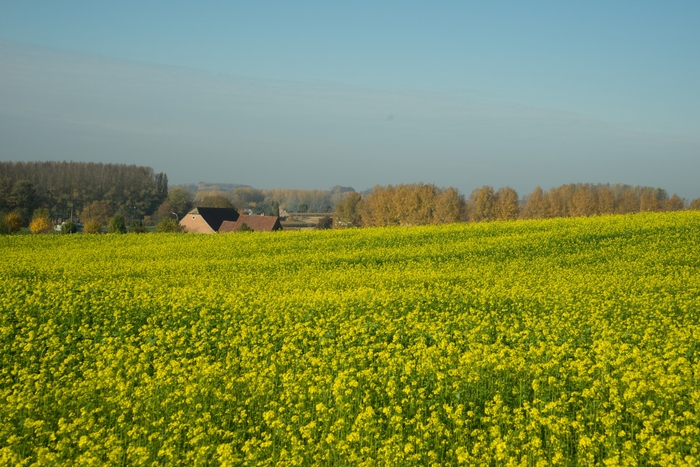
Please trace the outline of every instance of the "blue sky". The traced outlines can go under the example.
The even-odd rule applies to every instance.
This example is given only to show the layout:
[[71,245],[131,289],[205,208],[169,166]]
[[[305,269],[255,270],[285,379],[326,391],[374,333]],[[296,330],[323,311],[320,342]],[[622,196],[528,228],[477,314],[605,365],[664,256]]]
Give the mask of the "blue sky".
[[700,27],[700,2],[344,2],[188,2],[20,1],[0,3],[0,156],[4,160],[72,159],[145,164],[168,173],[171,182],[221,181],[271,187],[324,188],[338,184],[364,189],[377,184],[422,182],[456,186],[466,193],[483,184],[514,187],[521,193],[571,182],[623,183],[659,186],[688,198],[700,197],[695,175],[700,169]]

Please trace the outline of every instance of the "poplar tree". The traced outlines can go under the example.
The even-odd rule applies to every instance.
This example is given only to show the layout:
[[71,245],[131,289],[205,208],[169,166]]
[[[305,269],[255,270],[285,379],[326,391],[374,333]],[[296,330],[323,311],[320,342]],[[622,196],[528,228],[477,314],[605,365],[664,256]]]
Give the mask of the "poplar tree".
[[495,193],[495,218],[499,220],[515,220],[519,217],[520,211],[519,198],[517,193],[512,187],[502,187]]
[[493,187],[489,186],[485,186],[474,190],[471,195],[469,203],[470,221],[475,222],[490,221],[495,219],[495,206],[496,196]]

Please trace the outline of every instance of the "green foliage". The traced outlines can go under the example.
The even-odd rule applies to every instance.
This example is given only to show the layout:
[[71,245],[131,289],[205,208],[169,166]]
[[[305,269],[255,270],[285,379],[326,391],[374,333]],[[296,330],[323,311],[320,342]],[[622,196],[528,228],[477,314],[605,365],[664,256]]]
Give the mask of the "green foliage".
[[179,224],[175,219],[171,218],[164,218],[156,225],[156,232],[163,233],[181,232],[181,228]]
[[216,196],[207,196],[203,198],[201,202],[198,203],[198,207],[228,208],[235,208],[233,204],[226,197],[222,196],[214,195]]
[[130,224],[129,228],[129,232],[132,233],[146,233],[146,228],[142,220],[133,220]]
[[11,224],[10,223],[8,219],[6,214],[0,212],[0,235],[8,235],[13,233]]
[[102,224],[98,221],[94,219],[89,219],[84,223],[83,230],[83,234],[102,234]]
[[127,231],[124,217],[121,215],[115,215],[110,219],[108,233],[123,234]]
[[[12,203],[14,204],[14,208],[19,214],[22,219],[23,224],[26,225],[30,220],[30,213],[32,213],[38,204],[38,196],[34,186],[29,180],[19,180],[14,183],[12,190]],[[48,214],[46,217],[50,217]]]
[[262,190],[249,187],[241,187],[233,189],[232,193],[232,203],[240,209],[247,208],[255,208],[265,201],[265,196]]
[[46,208],[38,208],[33,211],[32,218],[33,219],[41,218],[45,218],[49,219],[51,218],[49,210]]
[[74,234],[78,232],[78,229],[76,224],[72,222],[65,222],[61,224],[61,233],[64,234]]
[[242,223],[239,229],[238,228],[238,232],[250,232],[254,231],[245,223]]
[[11,233],[15,233],[20,231],[23,224],[21,216],[18,212],[14,211],[9,213],[5,217],[6,221],[8,222],[10,227]]
[[[155,174],[152,168],[133,165],[72,162],[0,162],[0,210],[18,210],[26,224],[33,209],[40,205],[48,207],[53,218],[69,218],[71,211],[75,214],[81,213],[85,219],[96,218],[104,223],[108,219],[100,219],[101,214],[97,212],[82,213],[95,201],[104,201],[109,206],[110,214],[122,211],[138,217],[152,213],[164,201],[168,194],[168,185],[167,176],[163,173]],[[12,188],[8,191],[8,182],[12,184]],[[8,202],[13,206],[5,206]]]
[[106,226],[113,215],[112,209],[107,201],[103,200],[96,200],[87,205],[80,214],[81,219],[92,219]]
[[361,195],[356,192],[350,192],[345,195],[343,200],[336,204],[334,219],[334,225],[339,228],[358,227],[362,225],[362,219],[360,212],[362,201]]
[[155,215],[156,219],[160,219],[170,217],[174,214],[178,216],[180,219],[190,211],[193,205],[192,200],[192,193],[181,188],[173,188],[168,195],[167,199],[165,201],[158,209]]

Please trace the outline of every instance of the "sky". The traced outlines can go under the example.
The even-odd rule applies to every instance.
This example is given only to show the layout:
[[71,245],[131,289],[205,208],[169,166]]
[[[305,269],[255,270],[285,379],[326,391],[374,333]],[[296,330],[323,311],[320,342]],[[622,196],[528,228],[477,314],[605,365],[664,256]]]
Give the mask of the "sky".
[[700,2],[597,1],[577,2],[364,1],[322,2],[39,1],[0,1],[0,160],[73,160],[147,165],[167,174],[171,184],[206,182],[237,183],[263,188],[328,188],[336,184],[363,190],[376,185],[423,182],[456,187],[466,194],[481,185],[512,186],[523,196],[539,185],[545,189],[567,183],[622,183],[660,187],[689,199],[700,197],[700,59]]

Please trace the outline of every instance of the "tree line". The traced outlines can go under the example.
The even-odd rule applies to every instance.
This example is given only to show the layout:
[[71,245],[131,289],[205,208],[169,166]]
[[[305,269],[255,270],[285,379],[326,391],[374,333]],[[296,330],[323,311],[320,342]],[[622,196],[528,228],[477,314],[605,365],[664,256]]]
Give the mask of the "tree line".
[[54,224],[73,219],[89,224],[89,230],[99,231],[107,225],[111,231],[125,231],[129,220],[131,232],[145,231],[145,224],[168,223],[168,229],[177,229],[177,223],[193,206],[230,207],[256,214],[279,215],[281,211],[296,212],[329,212],[327,225],[338,228],[368,226],[413,225],[619,214],[649,211],[675,211],[685,209],[700,209],[700,197],[688,203],[676,194],[670,195],[661,188],[615,184],[567,184],[545,191],[538,187],[521,199],[516,191],[508,186],[496,189],[490,186],[477,187],[467,198],[454,187],[443,188],[424,183],[379,186],[360,194],[350,187],[335,186],[328,190],[258,189],[240,185],[181,185],[169,190],[167,174],[154,172],[152,168],[133,165],[72,162],[0,162],[0,231],[15,231],[34,222],[37,231],[43,231]]
[[72,218],[101,219],[119,215],[129,219],[140,219],[153,213],[168,196],[167,174],[154,172],[153,168],[136,165],[49,161],[45,162],[0,162],[0,212],[17,213],[23,225],[28,225],[37,209],[45,209],[52,222],[58,222]]
[[440,188],[430,184],[419,184],[376,186],[367,194],[347,193],[335,208],[333,223],[335,228],[368,226],[419,225],[458,222],[481,222],[486,221],[605,215],[657,211],[700,210],[700,198],[692,200],[689,205],[675,193],[669,197],[665,189],[617,184],[567,184],[544,191],[539,186],[521,200],[515,190],[509,187],[503,187],[496,190],[488,185],[474,190],[467,198],[454,188]]
[[343,200],[346,193],[355,191],[352,187],[334,186],[328,190],[279,189],[259,189],[248,186],[229,184],[212,184],[200,183],[196,184],[177,185],[176,188],[185,191],[194,205],[200,205],[205,199],[226,198],[238,209],[247,211],[248,210],[255,214],[277,215],[279,211],[295,212],[332,213],[337,203]]

